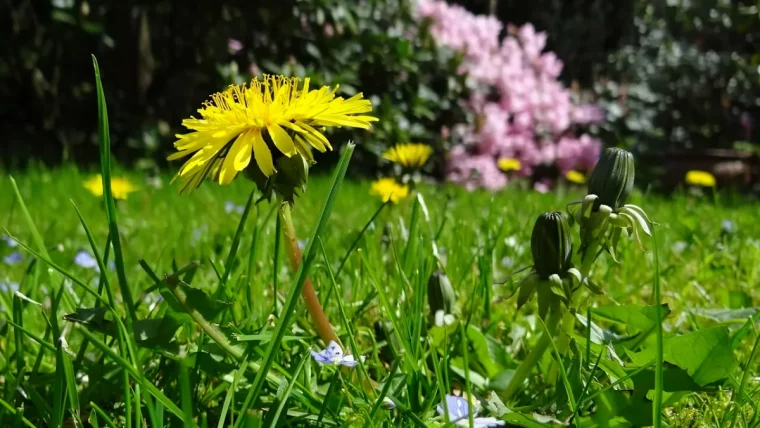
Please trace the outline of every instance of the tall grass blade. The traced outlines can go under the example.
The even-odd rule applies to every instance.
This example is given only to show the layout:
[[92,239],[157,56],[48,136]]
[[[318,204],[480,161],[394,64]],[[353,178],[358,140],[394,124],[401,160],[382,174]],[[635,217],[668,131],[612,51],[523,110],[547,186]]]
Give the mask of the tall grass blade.
[[[314,227],[311,238],[308,242],[300,265],[297,274],[297,281],[289,292],[281,314],[280,320],[275,329],[272,340],[270,341],[264,356],[263,364],[261,365],[243,405],[241,411],[245,412],[250,407],[253,400],[259,395],[268,371],[272,365],[283,338],[290,326],[290,320],[292,316],[314,258],[315,243],[323,231],[331,213],[333,205],[345,176],[347,168],[354,150],[354,144],[349,143],[342,155],[334,174],[331,188],[319,217]],[[237,421],[236,427],[240,426],[242,418]]]
[[[662,413],[663,391],[664,386],[663,374],[664,366],[663,333],[661,312],[656,309],[656,325],[655,329],[656,337],[655,379],[655,385],[654,398],[652,403],[653,419],[653,427],[658,428],[662,427]],[[656,308],[661,308],[661,296],[659,272],[659,252],[656,235],[656,227],[652,223],[651,227],[654,258],[654,277],[653,290]]]
[[127,308],[127,327],[131,332],[131,323],[136,320],[137,316],[133,299],[127,280],[119,232],[116,207],[111,186],[111,166],[110,137],[106,102],[97,61],[94,54],[92,58],[94,68],[97,92],[98,114],[101,169],[103,189],[103,196],[106,209],[106,215],[111,236],[115,263],[122,298]]

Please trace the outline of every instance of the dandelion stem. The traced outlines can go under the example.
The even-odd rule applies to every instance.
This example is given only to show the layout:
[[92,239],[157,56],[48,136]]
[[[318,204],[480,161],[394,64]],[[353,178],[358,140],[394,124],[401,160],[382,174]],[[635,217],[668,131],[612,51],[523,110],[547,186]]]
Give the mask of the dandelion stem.
[[555,335],[562,315],[556,311],[551,311],[548,318],[546,331],[541,336],[537,344],[530,352],[517,369],[509,383],[505,392],[505,397],[508,401],[522,387],[525,380],[529,375],[534,367],[538,364],[551,343],[551,336]]
[[[340,345],[340,342],[324,312],[310,279],[307,277],[302,291],[302,295],[307,309],[312,319],[313,326],[324,343],[328,343],[333,340]],[[288,254],[293,269],[297,270],[300,264],[302,257],[302,253],[298,245],[296,232],[292,219],[291,210],[291,206],[288,202],[283,202],[279,211],[282,229],[285,239],[285,248]]]

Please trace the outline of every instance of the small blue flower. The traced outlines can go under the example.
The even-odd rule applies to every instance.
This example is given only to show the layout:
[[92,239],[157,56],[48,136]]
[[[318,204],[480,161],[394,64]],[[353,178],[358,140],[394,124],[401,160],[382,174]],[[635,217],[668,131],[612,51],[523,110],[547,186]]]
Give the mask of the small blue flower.
[[18,242],[13,239],[9,236],[5,234],[1,234],[3,235],[0,235],[0,240],[4,241],[8,247],[13,248],[14,248],[18,246]]
[[388,397],[384,397],[381,405],[384,409],[389,410],[393,410],[396,406],[396,404]]
[[242,206],[237,205],[233,202],[232,201],[229,201],[225,202],[225,211],[227,214],[232,213],[234,212],[238,214],[242,214],[244,211],[244,207]]
[[677,254],[681,254],[688,246],[687,242],[681,241],[677,241],[672,244],[671,248],[673,252]]
[[19,284],[15,282],[8,282],[0,281],[0,291],[5,292],[12,291],[10,292],[15,292],[19,290]]
[[732,234],[734,233],[736,229],[735,224],[730,220],[726,219],[721,222],[721,232],[727,235]]
[[3,258],[3,262],[8,265],[13,265],[19,263],[23,261],[23,259],[22,255],[18,252],[13,252]]
[[116,263],[112,260],[109,260],[107,264],[107,266],[108,270],[113,271],[116,269],[115,264]]
[[[469,427],[469,418],[470,406],[466,398],[449,395],[445,396],[447,412],[449,421],[453,422],[460,427]],[[476,417],[479,410],[475,409],[473,413],[473,423],[475,428],[487,428],[491,427],[504,426],[505,422],[492,417]],[[442,403],[437,408],[439,415],[444,415],[445,411]]]
[[208,227],[205,223],[200,226],[193,229],[191,237],[191,243],[194,244],[198,243],[204,236],[208,231]]
[[330,365],[343,365],[349,367],[355,367],[359,362],[351,355],[345,355],[339,345],[331,340],[326,349],[319,352],[316,352],[310,349],[310,352],[313,357],[318,363]]
[[91,254],[84,250],[80,250],[76,255],[74,259],[74,262],[76,265],[86,269],[92,269],[99,270],[97,261]]

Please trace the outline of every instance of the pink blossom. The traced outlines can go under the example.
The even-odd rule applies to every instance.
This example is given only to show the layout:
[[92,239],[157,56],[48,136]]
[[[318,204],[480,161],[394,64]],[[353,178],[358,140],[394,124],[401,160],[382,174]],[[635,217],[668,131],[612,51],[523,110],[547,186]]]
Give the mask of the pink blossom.
[[323,31],[326,37],[331,37],[335,34],[335,30],[331,23],[325,23],[323,27]]
[[601,147],[600,141],[584,134],[578,137],[578,126],[601,122],[603,118],[600,109],[592,104],[577,104],[569,91],[558,79],[563,67],[562,61],[552,52],[544,52],[547,36],[529,24],[518,27],[510,26],[506,36],[499,41],[503,26],[495,17],[473,15],[461,6],[450,5],[440,0],[419,0],[417,14],[420,19],[430,20],[430,31],[439,46],[462,52],[465,56],[458,72],[467,76],[475,88],[463,106],[478,118],[478,128],[473,124],[457,124],[452,129],[452,137],[461,143],[451,150],[447,168],[449,180],[463,185],[468,188],[481,187],[493,189],[506,185],[508,181],[507,175],[498,169],[497,162],[502,157],[518,159],[521,165],[520,171],[510,171],[510,176],[530,176],[538,165],[553,164],[563,173],[571,169],[588,170],[593,167]]
[[542,193],[546,193],[550,191],[552,186],[550,181],[544,179],[539,181],[535,182],[533,187],[537,192]]
[[243,43],[238,40],[230,38],[229,40],[228,38],[228,49],[229,53],[233,55],[236,54],[241,51],[244,47]]
[[257,64],[257,63],[254,62],[249,65],[249,73],[253,76],[261,76],[261,71]]

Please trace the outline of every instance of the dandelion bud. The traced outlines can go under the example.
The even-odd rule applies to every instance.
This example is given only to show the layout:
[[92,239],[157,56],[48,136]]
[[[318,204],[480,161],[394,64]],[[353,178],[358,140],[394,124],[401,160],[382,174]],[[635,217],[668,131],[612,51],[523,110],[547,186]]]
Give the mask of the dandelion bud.
[[252,165],[245,169],[246,175],[256,184],[258,188],[264,195],[265,199],[270,200],[274,193],[282,196],[284,201],[291,202],[305,190],[308,179],[308,174],[309,166],[307,160],[299,152],[290,157],[281,156],[275,160],[276,172],[268,177],[262,172],[258,166]]
[[441,271],[436,271],[430,276],[428,283],[428,301],[431,314],[435,314],[439,311],[443,311],[443,315],[452,313],[455,302],[455,294],[451,283],[447,276]]
[[531,251],[533,256],[534,268],[541,279],[547,279],[553,274],[561,275],[571,267],[572,251],[573,245],[567,217],[563,212],[552,212],[539,215],[534,226],[531,238]]
[[625,204],[633,189],[635,170],[633,155],[631,153],[619,148],[606,148],[591,175],[588,186],[588,193],[599,196],[594,205],[594,211],[598,210],[599,206],[604,205],[610,206],[614,211]]

